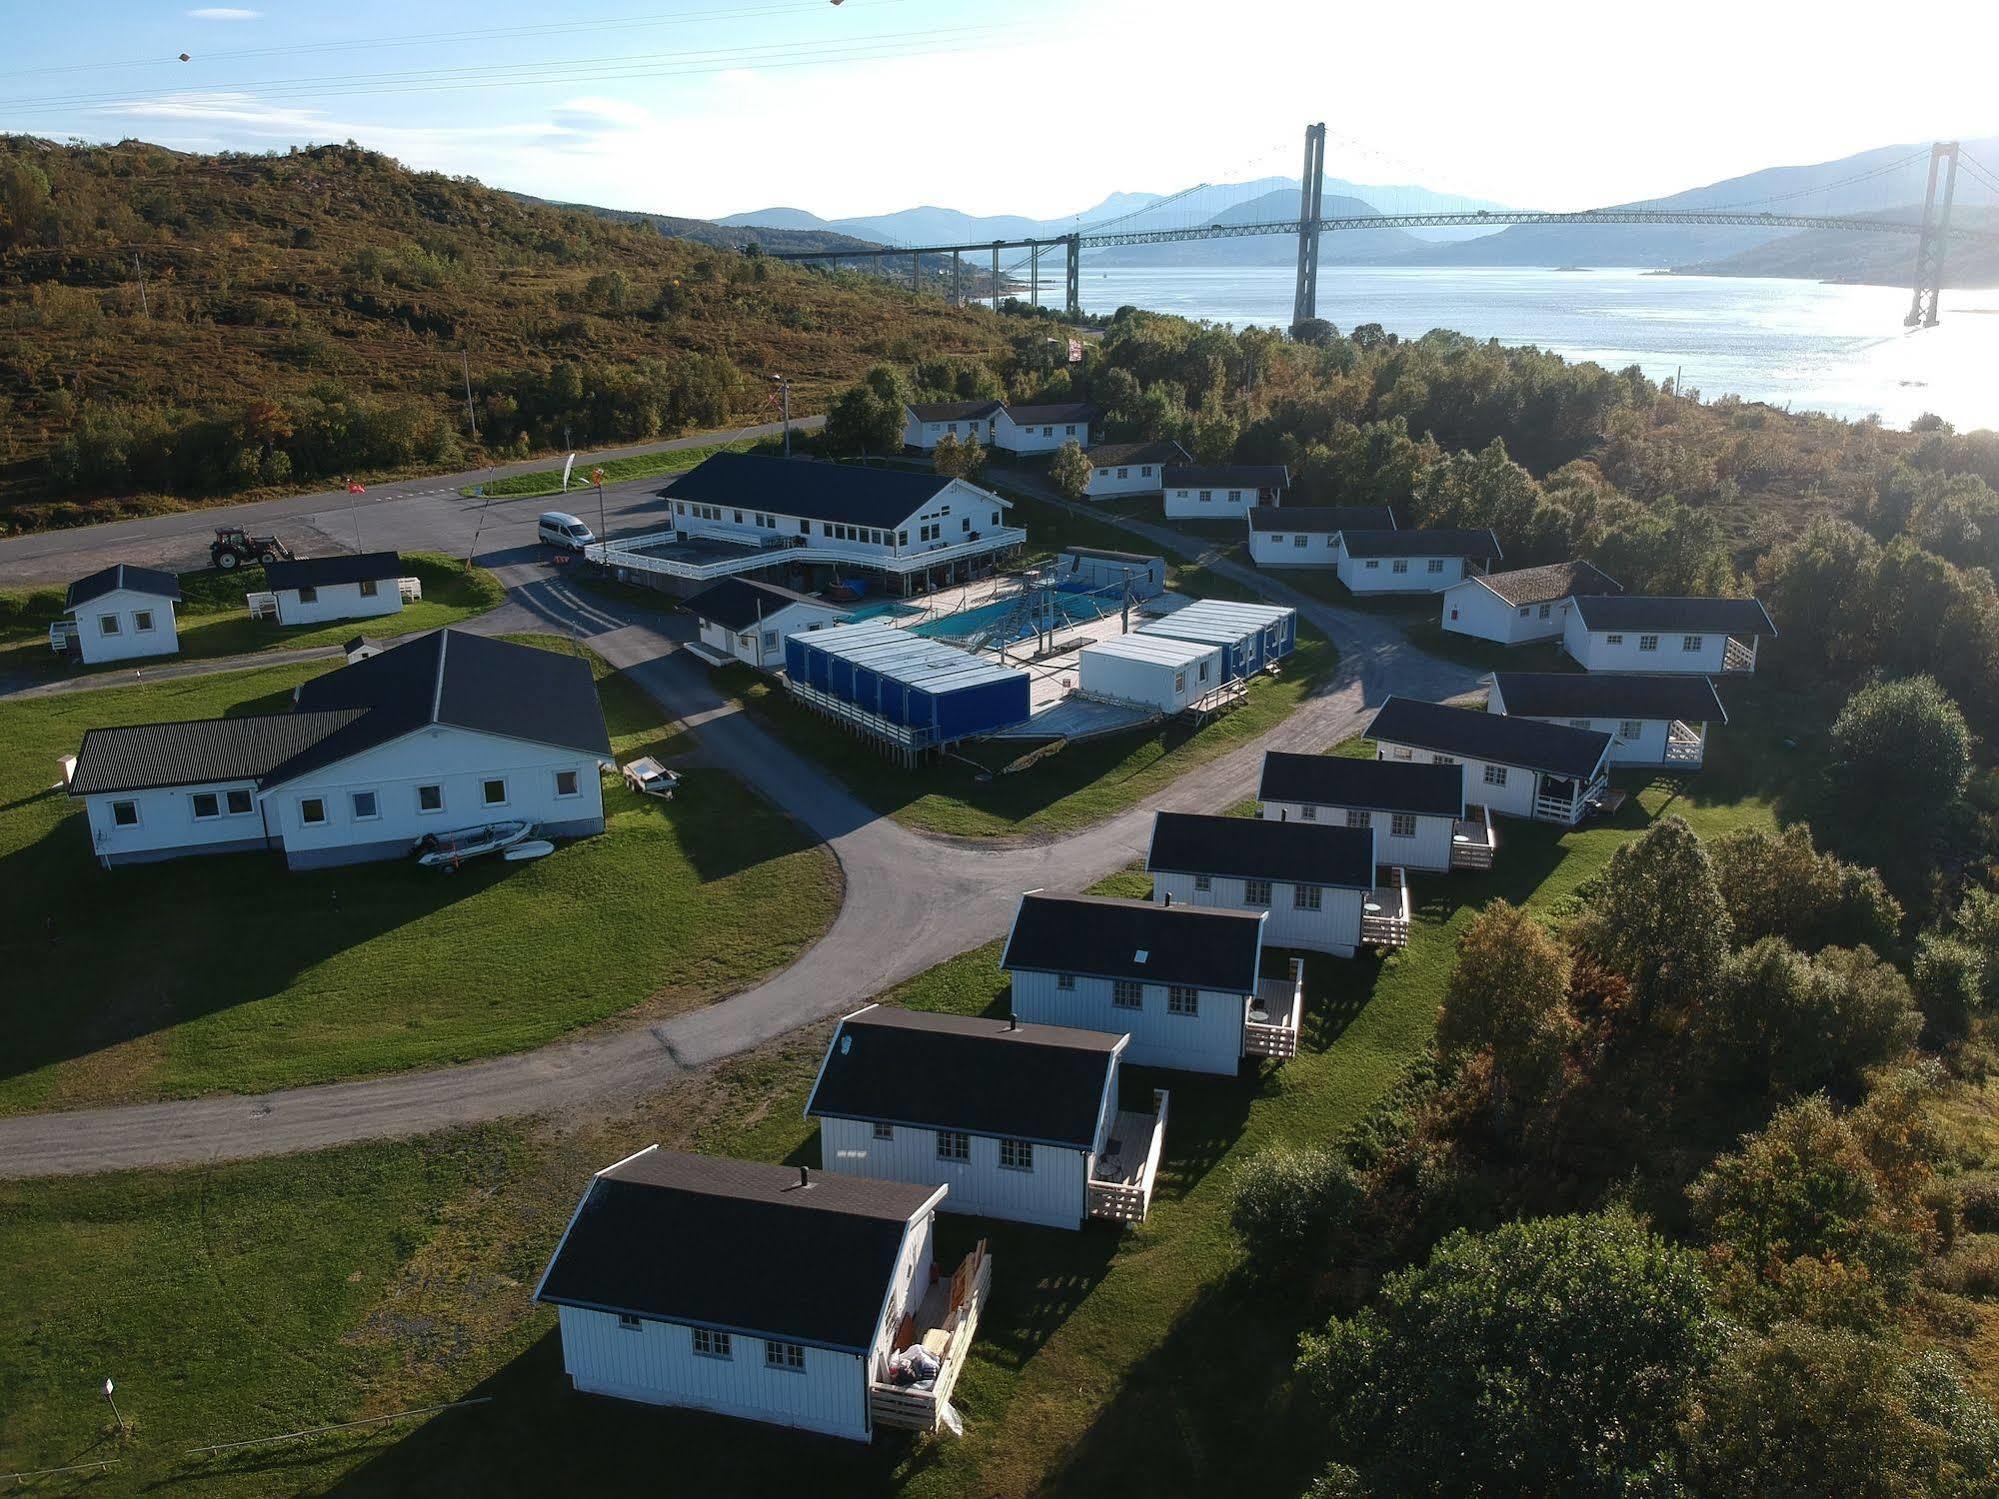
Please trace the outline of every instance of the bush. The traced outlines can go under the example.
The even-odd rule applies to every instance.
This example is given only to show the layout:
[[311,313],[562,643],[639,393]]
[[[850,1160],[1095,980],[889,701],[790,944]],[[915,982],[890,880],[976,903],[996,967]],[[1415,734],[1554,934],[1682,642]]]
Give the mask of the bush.
[[1945,1043],[1960,1041],[1968,1034],[1973,1018],[1982,1006],[1985,978],[1983,957],[1978,950],[1963,940],[1929,932],[1919,937],[1912,969],[1913,991],[1931,1037]]
[[1291,1266],[1302,1263],[1325,1248],[1332,1234],[1350,1222],[1362,1193],[1352,1171],[1336,1153],[1318,1149],[1296,1150],[1270,1149],[1258,1153],[1236,1169],[1230,1184],[1229,1224],[1253,1260],[1262,1264]]
[[1920,675],[1865,687],[1847,700],[1832,729],[1832,739],[1850,790],[1878,807],[1893,809],[1895,816],[1931,825],[1962,794],[1971,766],[1970,734],[1959,707],[1932,676]]
[[1897,940],[1903,912],[1878,873],[1816,850],[1809,827],[1795,825],[1778,835],[1756,828],[1739,829],[1711,842],[1708,850],[1735,925],[1734,940],[1745,945],[1774,934],[1808,953],[1832,945],[1889,950]]
[[1938,1289],[1961,1296],[1988,1297],[1999,1295],[1999,1234],[1981,1233],[1962,1239],[1944,1256],[1926,1267],[1925,1279]]
[[1971,1232],[1999,1234],[1999,1171],[1981,1171],[1966,1174],[1955,1181],[1956,1212],[1963,1227]]

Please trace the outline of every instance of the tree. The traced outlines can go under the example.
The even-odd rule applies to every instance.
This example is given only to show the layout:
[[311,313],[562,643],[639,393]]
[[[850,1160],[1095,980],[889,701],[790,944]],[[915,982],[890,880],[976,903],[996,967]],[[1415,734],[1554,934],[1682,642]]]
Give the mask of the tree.
[[1072,501],[1080,500],[1086,492],[1092,471],[1090,463],[1076,440],[1070,439],[1062,444],[1050,460],[1049,477],[1060,494]]
[[907,389],[900,373],[889,366],[879,364],[837,398],[828,413],[824,431],[826,444],[834,453],[867,455],[893,453],[902,447],[904,412],[908,398]]
[[941,476],[956,477],[961,473],[962,457],[960,443],[955,434],[947,433],[938,440],[932,451],[933,471]]
[[1458,941],[1456,962],[1446,987],[1438,1023],[1438,1048],[1448,1062],[1485,1050],[1491,1053],[1492,1104],[1503,1124],[1511,1099],[1531,1104],[1544,1097],[1559,1068],[1571,1028],[1566,1002],[1570,970],[1568,955],[1533,915],[1501,899],[1492,901],[1467,926]]
[[1969,942],[1939,932],[1925,932],[1919,936],[1911,969],[1915,999],[1932,1038],[1945,1044],[1964,1040],[1983,1001],[1986,977],[1984,956]]
[[1439,1243],[1426,1264],[1387,1276],[1373,1305],[1303,1341],[1299,1369],[1331,1412],[1338,1437],[1372,1457],[1368,1473],[1383,1494],[1621,1494],[1666,1456],[1716,1337],[1698,1257],[1659,1238],[1630,1216],[1612,1213],[1514,1222],[1482,1236],[1460,1230]]
[[1989,890],[1975,887],[1967,891],[1952,920],[1953,933],[1977,950],[1982,959],[1984,982],[1983,1004],[1989,1008],[1999,1004],[1999,895]]
[[1257,1153],[1235,1171],[1230,1184],[1229,1222],[1254,1263],[1264,1266],[1291,1266],[1307,1261],[1324,1247],[1331,1234],[1348,1224],[1362,1194],[1349,1166],[1336,1153],[1321,1149],[1294,1150],[1272,1149]]
[[1744,944],[1773,934],[1808,952],[1833,944],[1887,949],[1896,942],[1903,913],[1878,873],[1816,850],[1809,827],[1799,823],[1778,834],[1757,828],[1736,829],[1707,845],[1734,924],[1733,940]]
[[1694,1017],[1689,1036],[1711,1079],[1743,1080],[1761,1092],[1798,1093],[1826,1088],[1857,1094],[1866,1070],[1900,1057],[1914,1041],[1922,1026],[1905,979],[1868,949],[1826,948],[1813,958],[1799,953],[1776,937],[1767,936],[1729,957],[1722,977]]
[[1710,991],[1722,973],[1733,925],[1709,855],[1685,820],[1673,814],[1658,821],[1640,837],[1618,847],[1603,872],[1586,886],[1586,907],[1576,937],[1587,952],[1630,983],[1643,1020],[1661,1009],[1690,1006]]
[[1850,791],[1868,803],[1893,810],[1894,816],[1930,826],[1961,795],[1971,767],[1970,735],[1960,708],[1932,676],[1920,675],[1864,687],[1849,698],[1834,724],[1831,737]]

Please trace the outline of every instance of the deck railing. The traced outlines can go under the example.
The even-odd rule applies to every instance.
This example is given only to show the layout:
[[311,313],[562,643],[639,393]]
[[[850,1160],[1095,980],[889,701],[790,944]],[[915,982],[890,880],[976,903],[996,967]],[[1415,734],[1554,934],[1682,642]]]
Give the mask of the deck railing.
[[788,546],[761,546],[753,539],[716,532],[701,533],[706,540],[727,540],[743,547],[741,555],[695,561],[647,555],[642,548],[672,545],[693,532],[669,530],[586,546],[584,556],[600,565],[633,573],[700,581],[768,567],[781,562],[865,567],[905,575],[919,573],[940,563],[1015,550],[1024,545],[1028,534],[1021,528],[999,527],[985,530],[964,541],[936,544],[922,550],[893,553],[872,548],[817,541]]
[[1688,729],[1683,730],[1677,725],[1669,727],[1664,754],[1665,764],[1699,766],[1704,761],[1704,736]]
[[271,591],[246,592],[245,601],[250,618],[254,620],[278,620],[279,614],[276,592]]
[[932,1389],[922,1390],[872,1380],[868,1393],[872,1424],[934,1432],[942,1423],[942,1413],[968,1354],[989,1287],[990,1257],[987,1241],[981,1239],[952,1275],[951,1303],[945,1323],[951,1335]]
[[420,578],[411,576],[398,578],[398,589],[401,600],[404,604],[422,601],[422,584]]
[[1142,1223],[1147,1215],[1161,1157],[1167,1117],[1169,1096],[1167,1090],[1154,1090],[1154,1119],[1145,1163],[1136,1182],[1131,1183],[1090,1180],[1087,1192],[1087,1210],[1090,1217],[1128,1223]]
[[[1299,958],[1291,958],[1286,979],[1260,981],[1257,999],[1245,999],[1244,1041],[1244,1055],[1286,1060],[1297,1054],[1302,1017],[1304,961]],[[1259,998],[1265,1013],[1277,1018],[1262,1022],[1249,1018]]]
[[[1406,875],[1399,869],[1395,871],[1396,883],[1372,891],[1365,895],[1359,937],[1363,945],[1399,949],[1407,946],[1410,938],[1411,910]],[[1379,909],[1370,911],[1369,904]]]
[[1756,661],[1756,647],[1754,642],[1746,644],[1731,637],[1725,641],[1722,670],[1725,674],[1753,673]]
[[1490,809],[1481,806],[1466,809],[1473,815],[1453,824],[1450,865],[1454,869],[1487,870],[1492,869],[1497,845]]

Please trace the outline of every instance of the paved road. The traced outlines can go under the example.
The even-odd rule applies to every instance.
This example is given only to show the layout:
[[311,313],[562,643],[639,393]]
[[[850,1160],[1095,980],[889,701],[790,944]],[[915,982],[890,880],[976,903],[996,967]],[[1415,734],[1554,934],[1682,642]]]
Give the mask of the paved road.
[[[1321,750],[1354,732],[1388,689],[1439,699],[1471,689],[1472,672],[1413,650],[1389,620],[1308,599],[1227,558],[1204,558],[1220,572],[1290,602],[1339,643],[1343,656],[1336,674],[1276,729],[1188,774],[1126,813],[1063,840],[993,846],[922,836],[866,808],[820,766],[797,755],[715,694],[704,667],[676,649],[679,620],[579,591],[530,560],[532,552],[511,535],[504,550],[482,558],[510,587],[509,603],[479,623],[486,628],[553,628],[582,637],[693,729],[703,758],[729,768],[826,842],[843,867],[847,897],[831,928],[791,968],[727,1000],[677,1017],[466,1066],[250,1097],[232,1096],[0,1120],[0,1175],[41,1176],[267,1155],[361,1140],[404,1136],[511,1116],[613,1106],[656,1088],[673,1074],[741,1052],[798,1027],[843,1012],[880,991],[1004,933],[1019,892],[1036,887],[1080,888],[1142,857],[1156,808],[1220,811],[1246,796],[1266,748]],[[1181,535],[1133,522],[1130,528],[1185,556],[1205,551]]]

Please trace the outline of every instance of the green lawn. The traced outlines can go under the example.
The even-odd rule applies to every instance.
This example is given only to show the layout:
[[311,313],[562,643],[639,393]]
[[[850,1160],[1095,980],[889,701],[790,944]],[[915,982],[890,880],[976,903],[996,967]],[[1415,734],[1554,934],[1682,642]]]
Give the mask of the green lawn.
[[[606,783],[607,832],[525,865],[480,860],[450,880],[406,862],[288,874],[276,855],[243,854],[102,871],[91,858],[82,812],[52,787],[58,755],[75,750],[85,727],[283,708],[294,684],[324,668],[317,662],[0,704],[0,864],[0,953],[11,981],[0,992],[0,1026],[9,1039],[0,1087],[0,1113],[219,1091],[252,1091],[450,1062],[528,1048],[624,1011],[677,1009],[712,1000],[787,964],[829,924],[841,899],[836,861],[728,774],[691,770],[678,800],[661,804]],[[656,706],[635,685],[597,665],[607,717],[620,755],[656,746],[664,733]]]
[[[1478,904],[1502,894],[1553,916],[1621,842],[1665,810],[1683,811],[1704,835],[1770,821],[1781,790],[1769,780],[1812,763],[1769,751],[1781,741],[1760,731],[1723,744],[1697,790],[1641,777],[1618,821],[1571,834],[1508,821],[1494,873],[1419,878],[1412,946],[1387,961],[1310,958],[1305,1048],[1291,1064],[1230,1081],[1132,1071],[1130,1097],[1166,1085],[1173,1100],[1160,1191],[1148,1223],[1121,1235],[1101,1225],[1077,1234],[946,1218],[939,1257],[988,1236],[994,1251],[993,1297],[956,1397],[968,1434],[938,1443],[890,1434],[868,1449],[569,1394],[550,1315],[529,1305],[531,1286],[591,1168],[653,1140],[769,1160],[817,1162],[815,1130],[798,1117],[825,1039],[821,1026],[660,1095],[638,1116],[577,1133],[523,1127],[200,1171],[0,1187],[0,1263],[24,1267],[0,1316],[0,1450],[8,1467],[74,1460],[115,1450],[94,1382],[113,1371],[142,1424],[110,1493],[196,1476],[207,1494],[263,1493],[262,1485],[344,1493],[613,1491],[657,1483],[663,1452],[688,1492],[1145,1496],[1216,1491],[1292,1499],[1324,1459],[1308,1413],[1291,1406],[1289,1370],[1299,1331],[1328,1314],[1320,1292],[1260,1289],[1224,1224],[1229,1170],[1263,1145],[1330,1141],[1364,1115],[1426,1047],[1456,934]],[[183,1446],[479,1395],[495,1404],[361,1439],[330,1440],[234,1463],[178,1460]],[[938,966],[891,996],[901,1004],[964,1013],[1004,1009],[996,944]],[[1102,888],[1138,894],[1145,879],[1127,873]]]
[[398,635],[440,628],[486,612],[502,601],[505,588],[489,571],[436,553],[403,553],[407,575],[421,579],[424,598],[390,617],[290,628],[248,617],[244,595],[265,589],[264,568],[254,563],[229,572],[211,569],[180,575],[183,602],[176,612],[180,650],[176,656],[92,666],[74,666],[54,656],[47,644],[48,625],[64,615],[62,588],[13,589],[0,592],[0,682],[14,677],[34,681],[245,654],[338,644],[358,633]]
[[[746,439],[734,442],[720,443],[598,462],[579,458],[573,469],[568,494],[573,498],[590,492],[592,470],[601,469],[608,484],[685,472],[716,453],[761,450],[781,452],[783,445],[766,440]],[[550,468],[461,488],[460,495],[514,498],[562,495],[562,465]]]

